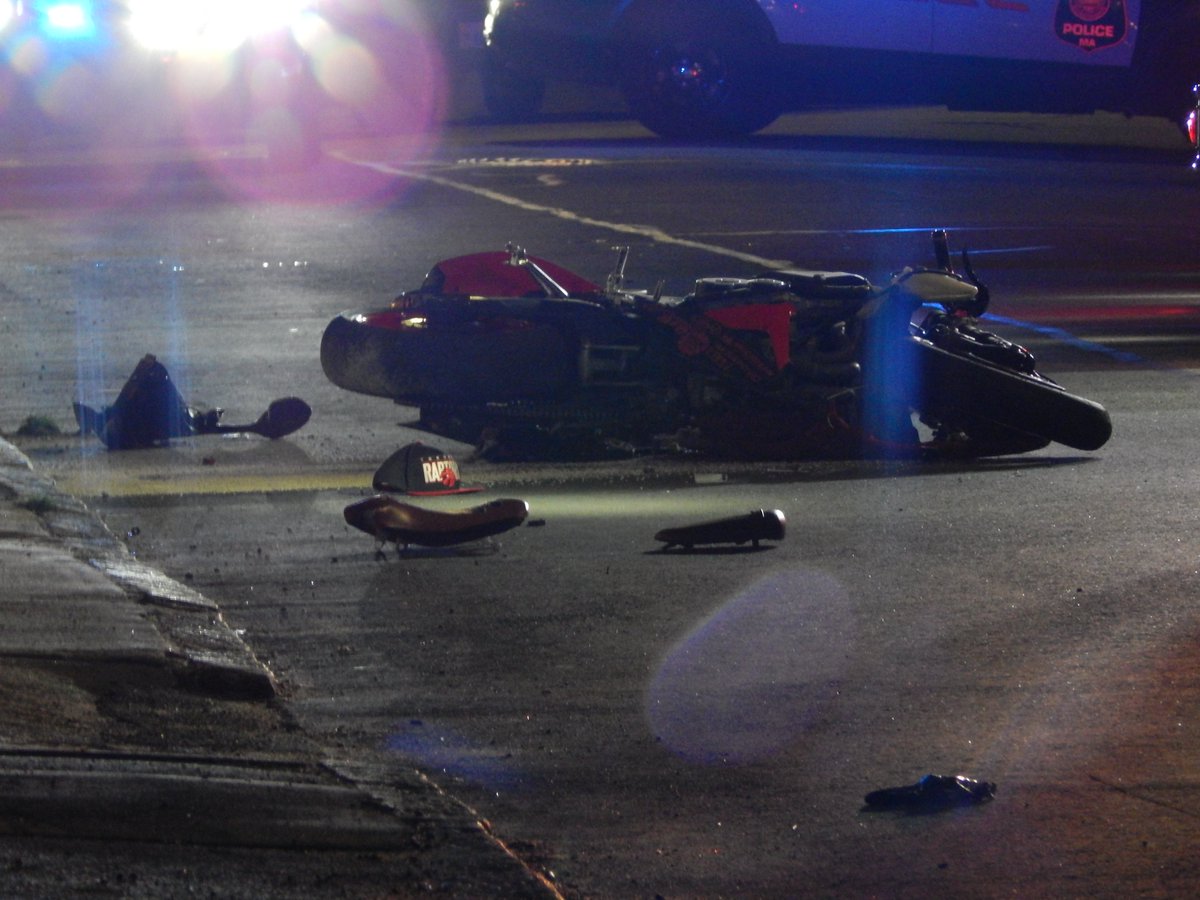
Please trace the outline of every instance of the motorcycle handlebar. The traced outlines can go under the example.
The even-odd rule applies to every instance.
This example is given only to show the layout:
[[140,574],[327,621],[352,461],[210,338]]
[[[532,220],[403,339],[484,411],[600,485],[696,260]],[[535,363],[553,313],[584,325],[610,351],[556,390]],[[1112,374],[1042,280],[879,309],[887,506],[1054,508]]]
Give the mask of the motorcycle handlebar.
[[947,272],[953,272],[949,249],[947,232],[943,229],[937,229],[932,232],[932,237],[937,268],[941,269]]

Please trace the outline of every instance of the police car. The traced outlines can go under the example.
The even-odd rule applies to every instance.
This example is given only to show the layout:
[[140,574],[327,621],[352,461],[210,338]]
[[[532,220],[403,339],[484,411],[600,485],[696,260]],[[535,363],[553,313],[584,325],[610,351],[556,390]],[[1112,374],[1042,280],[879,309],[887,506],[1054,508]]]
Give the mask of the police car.
[[490,0],[485,24],[484,97],[492,113],[505,117],[523,117],[537,111],[548,79],[600,81],[619,85],[635,117],[661,136],[684,138],[743,135],[764,127],[786,109],[853,104],[942,104],[958,109],[1081,112],[1099,109],[1183,118],[1192,102],[1190,89],[1200,78],[1200,3],[1195,0]]

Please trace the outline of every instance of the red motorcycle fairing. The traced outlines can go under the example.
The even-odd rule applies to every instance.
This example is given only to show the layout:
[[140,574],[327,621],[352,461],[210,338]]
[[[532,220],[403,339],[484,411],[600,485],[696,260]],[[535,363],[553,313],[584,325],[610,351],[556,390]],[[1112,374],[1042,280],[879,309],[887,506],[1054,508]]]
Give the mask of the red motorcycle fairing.
[[[400,295],[392,304],[393,309],[407,309],[432,295],[494,299],[545,298],[545,290],[527,267],[512,265],[509,252],[483,252],[444,260],[433,266],[417,293]],[[737,303],[704,308],[704,315],[725,327],[715,330],[724,338],[726,330],[763,333],[768,337],[773,357],[773,367],[753,359],[743,363],[740,368],[745,376],[756,381],[781,371],[790,359],[790,325],[793,313],[793,305],[782,302],[758,302],[743,300]],[[573,272],[545,259],[530,257],[529,261],[537,265],[573,298],[587,299],[601,297],[601,291],[597,285]],[[698,328],[679,327],[680,352],[686,355],[704,354],[713,356],[718,365],[727,370],[734,366],[727,356],[713,349],[713,344],[723,343]],[[402,327],[413,324],[409,319],[376,313],[371,316],[371,324],[380,327]],[[493,321],[492,328],[504,331],[529,327],[530,323],[505,317]],[[681,318],[665,305],[659,311],[668,325]],[[474,322],[484,326],[489,320],[474,315]]]
[[790,361],[790,327],[794,309],[791,304],[780,302],[768,303],[757,303],[706,310],[705,315],[730,329],[745,331],[759,331],[766,334],[770,342],[775,365],[775,372],[781,371]]
[[[527,268],[510,264],[511,255],[506,252],[483,252],[453,258],[439,262],[430,271],[420,289],[421,294],[431,294],[501,298],[534,297],[544,296],[544,290]],[[537,264],[571,295],[597,295],[600,289],[597,285],[560,266],[543,259],[530,257],[530,261]]]
[[[582,385],[628,384],[663,374],[629,367],[638,359],[655,368],[670,364],[661,353],[642,353],[649,343],[666,341],[693,364],[704,362],[722,374],[756,384],[768,382],[788,364],[791,303],[768,301],[760,293],[733,301],[710,296],[696,306],[640,299],[631,307],[617,308],[593,282],[547,260],[530,259],[570,296],[547,296],[546,288],[525,266],[513,265],[511,253],[485,252],[447,259],[433,266],[420,288],[399,295],[386,310],[343,314],[329,324],[322,340],[321,359],[327,377],[342,388],[418,406],[454,398],[488,403],[563,396]],[[655,337],[655,323],[666,328]]]
[[[416,294],[403,294],[392,303],[392,309],[405,310],[414,302],[432,295],[473,297],[490,299],[544,298],[544,289],[527,267],[512,265],[510,252],[483,252],[451,258],[434,265]],[[793,305],[781,302],[743,302],[731,305],[716,306],[704,309],[704,315],[728,329],[767,334],[774,360],[773,372],[778,372],[786,366],[790,357],[790,325],[793,313]],[[529,258],[574,298],[600,297],[600,286],[569,270],[542,258]],[[411,325],[409,318],[380,313],[370,315],[371,324],[383,328]],[[495,330],[510,330],[530,324],[506,318],[493,323]],[[685,347],[689,341],[681,336],[681,352],[690,355]],[[707,347],[711,341],[702,337],[701,342]],[[485,320],[480,317],[475,320],[483,324]],[[692,352],[704,352],[693,347]]]

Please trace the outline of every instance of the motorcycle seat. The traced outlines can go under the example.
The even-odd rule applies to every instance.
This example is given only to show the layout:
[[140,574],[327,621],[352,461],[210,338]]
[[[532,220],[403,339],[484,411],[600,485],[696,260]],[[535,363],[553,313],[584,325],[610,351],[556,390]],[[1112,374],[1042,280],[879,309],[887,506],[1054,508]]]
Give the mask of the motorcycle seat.
[[449,546],[485,538],[517,527],[528,517],[529,506],[525,501],[517,499],[499,499],[467,509],[452,511],[433,510],[402,502],[388,495],[377,495],[346,506],[343,514],[348,524],[373,536],[382,543],[411,544],[433,547]]
[[835,299],[839,300],[864,299],[870,294],[872,287],[869,281],[864,276],[852,273],[833,271],[819,271],[799,269],[780,269],[762,273],[757,277],[780,281],[787,285],[788,289],[798,296],[809,299]]
[[788,289],[788,285],[780,280],[762,277],[753,279],[706,277],[697,280],[693,294],[687,299],[707,305],[733,303],[751,303],[777,299],[780,294]]

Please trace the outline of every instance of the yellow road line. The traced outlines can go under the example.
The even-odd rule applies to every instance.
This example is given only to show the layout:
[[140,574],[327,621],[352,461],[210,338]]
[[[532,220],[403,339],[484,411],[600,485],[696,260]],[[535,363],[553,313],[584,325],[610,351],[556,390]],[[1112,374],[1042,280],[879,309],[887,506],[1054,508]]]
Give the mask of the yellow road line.
[[192,476],[133,475],[124,477],[118,473],[79,473],[55,477],[59,490],[78,497],[137,497],[271,493],[353,489],[370,489],[372,478],[371,472],[321,472],[268,475],[251,473]]

